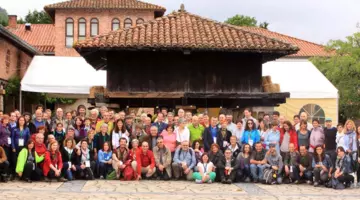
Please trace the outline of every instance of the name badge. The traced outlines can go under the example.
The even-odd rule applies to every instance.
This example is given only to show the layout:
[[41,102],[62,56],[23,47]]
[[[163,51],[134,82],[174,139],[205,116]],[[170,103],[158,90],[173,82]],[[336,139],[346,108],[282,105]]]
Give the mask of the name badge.
[[214,144],[215,143],[216,143],[217,140],[216,137],[213,137]]
[[85,165],[86,167],[90,167],[90,161],[85,161]]
[[20,146],[24,146],[24,139],[20,138],[19,137],[18,145]]
[[35,163],[33,163],[33,170],[34,172],[36,165],[35,167]]
[[254,141],[251,139],[249,139],[248,142],[250,146],[253,146]]
[[290,171],[292,174],[293,170],[293,166],[290,166]]
[[69,167],[67,168],[70,169],[72,165],[72,163],[71,162],[68,162]]
[[8,137],[8,144],[11,145],[11,139],[12,138]]

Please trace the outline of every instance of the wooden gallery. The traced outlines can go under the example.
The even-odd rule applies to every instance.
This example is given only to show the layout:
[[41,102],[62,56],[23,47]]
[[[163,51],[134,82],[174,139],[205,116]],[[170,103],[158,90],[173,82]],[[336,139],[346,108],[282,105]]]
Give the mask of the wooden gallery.
[[86,40],[78,43],[75,48],[88,63],[98,70],[107,70],[107,87],[103,89],[92,91],[89,101],[93,104],[103,102],[111,104],[118,104],[123,108],[127,106],[132,107],[147,107],[164,106],[172,108],[179,106],[188,106],[200,108],[239,108],[259,106],[276,106],[286,101],[290,94],[277,92],[272,93],[264,92],[262,84],[262,64],[290,54],[296,53],[299,49],[294,45],[259,34],[247,31],[242,28],[218,22],[189,13],[182,8],[178,11],[131,28],[121,29]]

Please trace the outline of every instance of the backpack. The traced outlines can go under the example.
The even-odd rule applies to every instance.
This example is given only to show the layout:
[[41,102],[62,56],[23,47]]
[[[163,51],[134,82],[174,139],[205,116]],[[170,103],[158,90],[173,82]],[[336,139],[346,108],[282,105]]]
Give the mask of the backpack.
[[272,169],[270,168],[265,168],[263,174],[264,177],[263,178],[265,183],[267,184],[271,184],[273,181],[274,180],[273,177],[274,174]]

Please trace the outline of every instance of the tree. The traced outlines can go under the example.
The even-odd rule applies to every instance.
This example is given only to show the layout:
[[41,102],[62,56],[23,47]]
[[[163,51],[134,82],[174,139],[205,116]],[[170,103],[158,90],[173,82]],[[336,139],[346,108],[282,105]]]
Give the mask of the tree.
[[225,22],[226,23],[237,26],[245,26],[258,27],[266,29],[268,28],[269,24],[268,22],[262,22],[258,24],[258,22],[255,17],[253,17],[242,15],[236,15],[232,17],[227,19]]
[[7,26],[8,24],[8,14],[6,10],[0,7],[0,24],[4,26]]
[[339,105],[340,117],[341,121],[348,119],[353,119],[360,118],[360,32],[347,37],[346,36],[346,40],[333,40],[328,43],[327,47],[335,51],[335,55],[329,58],[320,58],[322,57],[313,58],[312,61],[318,68],[334,85],[338,89],[339,93]]
[[44,11],[40,11],[34,10],[33,12],[29,11],[27,15],[26,14],[25,19],[20,18],[18,21],[18,23],[23,23],[40,24],[51,24],[52,22],[52,20],[50,16]]

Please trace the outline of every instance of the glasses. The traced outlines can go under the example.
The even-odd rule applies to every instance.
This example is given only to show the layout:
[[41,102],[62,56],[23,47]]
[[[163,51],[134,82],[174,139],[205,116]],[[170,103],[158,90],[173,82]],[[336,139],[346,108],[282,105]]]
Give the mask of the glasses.
[[246,123],[249,125],[253,125],[253,123]]

